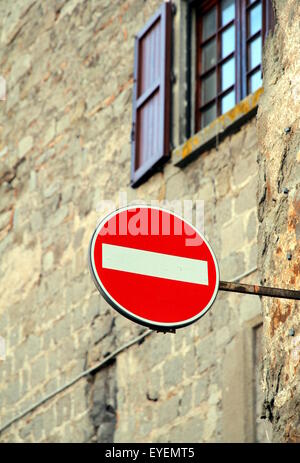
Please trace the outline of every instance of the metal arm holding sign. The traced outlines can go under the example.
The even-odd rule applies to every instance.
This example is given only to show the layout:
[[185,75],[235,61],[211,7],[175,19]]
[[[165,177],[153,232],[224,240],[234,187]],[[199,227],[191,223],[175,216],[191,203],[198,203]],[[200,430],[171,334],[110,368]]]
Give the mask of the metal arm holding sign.
[[269,287],[265,287],[257,285],[252,285],[239,283],[219,281],[219,290],[225,291],[234,292],[245,294],[249,294],[261,296],[265,296],[281,298],[287,299],[300,300],[300,291]]
[[89,265],[92,277],[98,290],[112,307],[127,318],[138,323],[163,332],[175,332],[175,329],[187,326],[199,320],[212,306],[219,290],[263,296],[300,300],[300,291],[239,283],[220,281],[218,262],[210,245],[203,235],[191,224],[176,214],[163,208],[143,205],[133,205],[124,207],[112,212],[102,220],[94,232],[89,247]]

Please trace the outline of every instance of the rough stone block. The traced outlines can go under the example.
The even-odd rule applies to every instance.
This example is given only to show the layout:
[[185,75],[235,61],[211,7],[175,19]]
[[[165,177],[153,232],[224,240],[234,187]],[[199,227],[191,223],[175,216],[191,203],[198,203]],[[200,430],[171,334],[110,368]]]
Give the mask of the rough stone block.
[[216,363],[215,335],[211,334],[196,344],[196,353],[198,361],[198,365],[197,372],[200,373],[210,367]]
[[247,210],[252,209],[256,209],[256,205],[257,183],[257,176],[253,177],[239,193],[235,200],[235,204],[234,208],[236,214],[241,214]]
[[232,173],[231,168],[231,166],[228,166],[224,168],[216,175],[216,190],[218,198],[221,198],[225,196],[229,196],[230,184],[230,178]]
[[81,329],[86,323],[86,321],[84,315],[83,309],[81,305],[79,305],[74,308],[72,312],[72,330],[76,330],[74,331]]
[[245,241],[245,237],[243,221],[243,217],[236,217],[233,221],[229,223],[221,229],[222,253],[222,257],[225,257],[236,251],[238,251],[244,247]]
[[38,335],[31,334],[25,342],[24,345],[24,351],[25,349],[27,355],[27,359],[30,361],[40,352],[41,346],[41,337],[37,336]]
[[183,394],[179,401],[179,414],[182,415],[186,415],[190,409],[191,408],[192,400],[192,385],[190,384],[184,388]]
[[37,386],[37,385],[41,385],[44,381],[46,377],[46,360],[44,356],[40,357],[31,364],[31,384],[33,388]]
[[13,348],[19,343],[20,339],[20,328],[19,326],[15,326],[10,333],[8,343],[8,348],[11,349]]
[[54,228],[61,224],[68,214],[68,206],[66,205],[62,205],[51,218],[50,223],[50,225]]
[[27,136],[23,138],[22,139],[19,143],[19,147],[18,145],[19,151],[19,157],[21,158],[26,155],[27,152],[30,151],[33,145],[33,139],[31,136]]
[[[0,196],[1,200],[0,207],[0,212],[4,211],[6,209],[10,208],[14,202],[14,193],[13,189],[9,183],[7,182],[3,182],[0,186]],[[0,178],[1,176],[1,172],[0,173]],[[1,166],[0,169],[1,170]]]
[[248,264],[250,269],[256,267],[257,267],[258,251],[258,247],[257,242],[254,242],[251,246],[248,256]]
[[194,326],[194,338],[196,339],[203,338],[209,334],[212,330],[213,329],[211,311],[207,313],[196,322]]
[[257,218],[256,211],[252,211],[248,219],[247,228],[247,234],[248,240],[249,242],[255,239],[257,235],[258,227],[258,222]]
[[44,417],[41,413],[33,418],[32,425],[32,426],[34,441],[37,442],[41,440],[43,433],[44,425],[44,421],[43,419]]
[[100,294],[96,294],[91,297],[88,301],[88,305],[86,311],[86,316],[87,320],[91,321],[92,320],[96,317],[101,314],[101,315],[105,313],[102,309],[103,303],[102,297]]
[[167,356],[171,353],[171,341],[170,337],[172,334],[155,333],[146,340],[146,345],[149,350],[148,360],[150,364],[150,369],[154,366],[159,364],[160,362],[165,361]]
[[54,407],[51,403],[51,405],[43,414],[43,428],[45,432],[46,436],[48,436],[55,427],[55,422]]
[[241,300],[240,306],[239,308],[240,318],[240,322],[243,323],[254,318],[262,313],[261,302],[259,298],[249,295],[244,295]]
[[112,443],[113,441],[113,437],[115,429],[115,423],[113,422],[103,422],[105,423],[101,423],[97,431],[97,442],[100,443]]
[[160,371],[156,371],[151,373],[148,378],[146,396],[148,400],[156,402],[160,398],[161,388],[161,375]]
[[216,216],[218,230],[222,228],[224,224],[231,220],[232,217],[233,201],[231,197],[226,197],[219,200],[218,200],[216,208]]
[[232,331],[228,325],[221,327],[216,333],[216,346],[219,347],[220,347],[228,343],[232,338]]
[[18,401],[20,398],[20,379],[19,375],[14,375],[10,383],[8,388],[2,392],[4,401],[5,404],[10,406],[11,407],[15,405]]
[[23,442],[28,442],[32,433],[33,429],[33,424],[31,420],[28,424],[25,420],[24,420],[20,427],[19,434],[20,437]]
[[192,378],[197,372],[197,364],[196,359],[195,350],[194,346],[191,346],[191,347],[186,353],[184,357],[184,370],[186,378]]
[[207,400],[208,396],[208,391],[209,379],[207,374],[204,374],[198,379],[194,382],[194,404],[196,407],[203,403],[203,402]]
[[95,345],[96,344],[111,333],[113,325],[113,316],[109,313],[105,315],[97,318],[96,318],[93,323],[92,328],[92,341]]
[[0,230],[2,230],[8,226],[10,222],[11,215],[11,211],[6,211],[8,212],[2,212],[0,215]]
[[52,120],[50,123],[49,127],[46,130],[45,134],[43,138],[43,144],[46,145],[52,141],[55,136],[56,132],[56,125],[55,120]]
[[54,261],[54,256],[52,251],[48,251],[43,257],[43,269],[46,273],[48,271],[52,268]]
[[56,322],[55,323],[53,329],[53,338],[56,343],[60,343],[69,336],[70,332],[71,322],[71,314],[69,313],[64,317]]
[[56,421],[56,425],[59,426],[64,423],[70,420],[71,412],[71,401],[70,394],[67,393],[67,394],[57,400],[56,405],[56,417],[57,417]]
[[231,280],[235,278],[241,274],[245,271],[245,258],[243,252],[233,252],[228,256],[224,258],[219,261],[221,279],[226,280]]
[[34,211],[32,214],[30,222],[32,231],[34,234],[42,229],[43,221],[43,217],[41,212],[39,211]]
[[165,362],[163,367],[164,385],[165,389],[167,390],[172,387],[177,385],[182,381],[183,373],[183,357],[179,356],[176,356]]
[[[257,158],[257,152],[252,150],[249,152],[243,152],[241,157],[240,157],[235,161],[235,165],[233,171],[233,182],[235,186],[239,187],[245,184],[249,178],[249,177],[254,175],[258,172],[258,168],[256,160]],[[245,149],[249,150],[248,147],[245,143]]]
[[[255,148],[257,145],[258,141],[258,137],[256,124],[252,123],[247,126],[247,130],[245,130],[245,146],[251,153],[255,152]],[[256,162],[256,157],[254,157],[254,161]]]
[[195,443],[202,442],[202,438],[204,422],[203,421],[200,416],[195,416],[197,417],[192,417],[187,420],[186,422],[181,425],[181,436],[179,442],[180,443],[186,443],[193,442]]
[[221,328],[229,323],[230,315],[230,305],[227,297],[226,296],[224,297],[221,292],[218,294],[211,311],[212,321],[212,325],[214,330],[217,330]]
[[179,173],[169,178],[166,184],[166,196],[170,201],[174,200],[178,200],[181,199],[184,194],[186,190],[186,180],[184,175],[181,171]]
[[167,400],[160,404],[160,407],[158,419],[158,426],[162,426],[174,420],[177,416],[178,415],[179,397],[176,395]]
[[20,30],[25,22],[26,18],[26,14],[32,6],[37,0],[26,0],[23,2],[18,2],[14,7],[7,10],[7,16],[3,24],[5,26],[2,30],[1,40],[3,44],[7,45],[13,40]]

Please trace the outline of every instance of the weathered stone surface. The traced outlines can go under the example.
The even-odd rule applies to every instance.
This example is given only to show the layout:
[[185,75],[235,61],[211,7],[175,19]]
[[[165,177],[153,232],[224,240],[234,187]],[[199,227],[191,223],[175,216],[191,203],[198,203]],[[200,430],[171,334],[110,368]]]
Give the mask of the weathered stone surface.
[[46,253],[43,258],[43,267],[44,271],[46,271],[50,270],[53,265],[54,259],[53,253],[54,252],[50,251]]
[[29,151],[30,151],[33,145],[33,138],[30,136],[26,136],[20,141],[19,146],[19,157],[21,158]]
[[167,391],[170,387],[175,386],[182,380],[183,370],[183,359],[184,358],[177,356],[166,362],[165,363],[163,368],[164,376],[164,387],[165,387]]
[[245,210],[253,208],[253,210],[256,206],[256,200],[257,182],[257,178],[255,177],[251,179],[250,180],[247,184],[240,192],[238,196],[235,201],[235,210],[236,214],[240,214],[244,212]]
[[158,419],[159,421],[159,426],[162,426],[168,423],[169,423],[177,417],[178,413],[179,398],[178,396],[174,396],[169,399],[168,399],[161,405]]
[[248,240],[251,241],[257,236],[258,226],[257,218],[256,216],[256,212],[253,211],[250,215],[248,220],[247,227],[247,232]]
[[196,344],[196,353],[198,362],[198,366],[197,371],[200,373],[206,370],[210,367],[216,363],[215,337],[213,333]]
[[41,346],[41,338],[33,334],[30,334],[28,338],[24,347],[26,351],[28,360],[30,360],[36,356],[40,352]]
[[158,333],[153,336],[153,338],[146,341],[149,346],[149,350],[150,354],[148,360],[150,364],[150,368],[164,361],[171,352],[171,341],[169,336],[161,333]]
[[7,16],[5,22],[4,21],[5,26],[2,31],[1,40],[3,44],[8,45],[15,37],[19,31],[26,22],[26,15],[32,6],[37,0],[19,0],[14,4],[14,8],[8,8],[4,10]]
[[221,199],[217,202],[216,211],[216,218],[219,226],[219,230],[222,229],[223,225],[224,224],[231,220],[232,216],[233,202],[231,198],[230,197],[226,197],[222,199]]
[[181,430],[181,436],[179,439],[179,443],[196,442],[194,443],[202,442],[203,428],[203,420],[201,420],[201,417],[197,416],[195,417],[190,418],[182,425]]
[[207,374],[205,374],[199,378],[196,382],[194,388],[194,403],[196,407],[203,403],[208,397],[208,389],[209,379]]
[[[247,320],[240,317],[239,304],[229,295],[220,299],[202,320],[173,334],[153,333],[142,342],[126,348],[126,344],[147,329],[133,323],[112,309],[97,292],[89,275],[86,257],[89,239],[99,219],[99,205],[102,199],[110,200],[116,208],[120,192],[127,192],[127,200],[205,200],[205,232],[218,256],[222,279],[232,278],[246,270],[255,259],[256,235],[254,221],[257,169],[256,159],[255,120],[250,121],[219,144],[218,149],[210,149],[184,168],[175,167],[171,161],[136,190],[130,187],[130,135],[134,36],[161,3],[157,0],[142,2],[138,0],[114,2],[104,0],[93,2],[80,0],[48,2],[37,0],[18,0],[12,9],[10,2],[0,2],[1,41],[0,62],[8,84],[7,100],[0,105],[0,223],[6,224],[0,232],[0,334],[6,338],[10,347],[4,364],[0,362],[0,414],[4,421],[13,417],[12,405],[20,412],[120,347],[125,346],[112,362],[107,364],[93,376],[79,380],[68,389],[40,406],[30,417],[30,424],[25,416],[0,436],[1,441],[92,442],[159,442],[218,441],[220,437],[220,412],[219,391],[224,349],[229,339],[242,329]],[[176,27],[184,4],[177,2]],[[176,72],[181,86],[183,73]],[[174,140],[179,140],[179,133],[174,134]],[[174,112],[181,119],[185,115]]]
[[44,357],[40,357],[32,363],[31,372],[31,383],[33,388],[36,386],[41,385],[45,379],[46,373],[46,362]]
[[56,131],[56,125],[55,120],[51,120],[44,137],[43,140],[44,144],[46,145],[52,141],[55,135]]
[[179,414],[182,415],[186,415],[191,408],[192,396],[192,385],[188,385],[190,386],[185,387],[183,393],[183,394],[179,401]]
[[242,217],[236,217],[233,221],[227,224],[221,229],[222,251],[222,256],[226,257],[231,254],[242,249],[244,245],[245,239],[244,225]]
[[[299,205],[294,195],[299,189],[299,71],[299,48],[295,45],[299,40],[299,29],[292,18],[300,12],[299,2],[291,0],[284,3],[275,0],[277,24],[274,32],[267,42],[264,64],[264,94],[259,105],[258,118],[258,135],[261,154],[259,158],[259,189],[258,202],[260,226],[258,236],[258,262],[264,283],[269,286],[288,287],[294,289],[299,288],[300,280],[299,266],[300,244],[296,239],[295,226],[299,221]],[[299,395],[299,362],[291,357],[291,339],[287,334],[289,327],[293,327],[299,335],[299,315],[295,305],[290,301],[264,298],[263,303],[264,331],[266,351],[263,376],[265,405],[264,416],[273,423],[273,441],[278,442],[299,442],[300,429],[298,417],[300,412]],[[292,258],[289,262],[286,256],[292,249]],[[278,44],[283,44],[279,52]],[[287,187],[292,184],[292,191]],[[289,190],[284,193],[285,186]]]
[[220,261],[220,270],[221,278],[225,280],[230,280],[234,279],[240,275],[245,271],[245,262],[244,255],[241,251],[236,253],[232,253],[228,256]]
[[9,211],[2,213],[0,219],[0,231],[9,225],[11,216],[11,212]]
[[[256,151],[250,150],[248,145],[245,140],[245,145],[249,151],[242,153],[241,157],[234,167],[233,174],[233,182],[235,186],[239,187],[244,186],[247,182],[250,176],[255,175],[257,171],[257,155]],[[248,138],[248,132],[250,135],[250,137],[254,143],[257,143],[257,137],[255,133],[257,128],[253,125],[247,130],[246,134],[246,138]]]

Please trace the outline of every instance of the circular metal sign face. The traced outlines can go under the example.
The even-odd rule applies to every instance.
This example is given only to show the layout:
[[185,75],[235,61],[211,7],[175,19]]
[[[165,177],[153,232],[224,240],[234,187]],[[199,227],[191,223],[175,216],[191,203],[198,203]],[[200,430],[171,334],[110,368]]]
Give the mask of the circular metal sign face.
[[219,272],[216,258],[209,244],[196,228],[174,213],[158,207],[140,205],[130,206],[116,210],[103,219],[94,232],[89,247],[89,264],[92,276],[97,287],[108,303],[126,317],[140,324],[159,330],[169,330],[186,326],[196,321],[206,313],[215,300],[219,286]]

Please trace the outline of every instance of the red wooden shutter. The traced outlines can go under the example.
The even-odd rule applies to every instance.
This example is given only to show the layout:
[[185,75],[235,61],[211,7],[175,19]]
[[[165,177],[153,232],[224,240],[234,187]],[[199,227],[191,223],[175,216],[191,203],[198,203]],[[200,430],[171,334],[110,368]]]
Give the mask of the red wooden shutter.
[[152,172],[153,168],[169,157],[170,149],[170,93],[171,39],[171,2],[163,4],[137,35],[135,41],[135,54],[134,77],[132,123],[132,152],[131,185],[136,186]]

